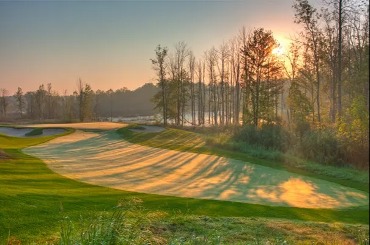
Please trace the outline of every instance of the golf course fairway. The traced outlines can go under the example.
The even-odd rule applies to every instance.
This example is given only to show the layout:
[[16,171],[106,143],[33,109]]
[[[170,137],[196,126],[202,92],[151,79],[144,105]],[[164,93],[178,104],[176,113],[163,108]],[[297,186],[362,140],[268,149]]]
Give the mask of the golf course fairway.
[[74,133],[54,139],[42,144],[23,149],[23,152],[42,159],[53,171],[66,177],[87,183],[123,190],[146,193],[183,197],[231,201],[276,206],[308,208],[344,208],[368,205],[369,201],[368,193],[327,181],[309,177],[237,160],[217,156],[155,148],[133,144],[122,139],[115,130],[103,131],[91,131],[76,130]]

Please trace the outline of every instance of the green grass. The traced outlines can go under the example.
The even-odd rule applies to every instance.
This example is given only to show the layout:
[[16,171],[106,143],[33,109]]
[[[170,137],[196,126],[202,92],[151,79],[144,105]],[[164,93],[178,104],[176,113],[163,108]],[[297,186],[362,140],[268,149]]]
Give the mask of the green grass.
[[[47,136],[31,138],[23,137],[13,137],[4,135],[0,135],[0,149],[20,149],[31,146],[40,144],[48,141],[56,137],[56,136]],[[73,130],[75,129],[68,129],[63,133],[57,136],[62,136],[69,134],[75,131]]]
[[[117,132],[126,140],[132,143],[153,147],[182,151],[187,151],[196,153],[211,154],[236,159],[277,169],[284,170],[306,176],[322,179],[364,191],[369,192],[369,176],[368,172],[346,168],[342,168],[318,164],[300,160],[296,158],[286,162],[278,159],[274,161],[260,158],[238,150],[238,147],[234,147],[227,143],[229,139],[224,133],[215,133],[206,131],[202,134],[184,130],[169,128],[164,131],[157,133],[149,133],[135,132],[131,131],[129,127],[118,129]],[[259,156],[257,152],[262,150],[253,148],[249,150]],[[265,151],[260,155],[266,155]]]
[[68,219],[64,220],[62,224],[60,244],[203,244],[310,244],[314,244],[319,241],[328,244],[347,244],[354,241],[359,244],[367,244],[369,235],[368,227],[363,225],[353,225],[336,223],[331,224],[312,222],[302,222],[277,219],[198,216],[179,212],[170,215],[162,211],[148,211],[142,207],[141,200],[136,198],[121,201],[112,214],[94,214],[77,222],[73,222]]
[[[139,198],[143,201],[143,208],[148,212],[165,212],[165,217],[153,224],[155,229],[165,227],[165,231],[154,231],[158,236],[169,239],[174,233],[180,240],[184,237],[189,237],[207,234],[213,239],[211,232],[214,227],[219,227],[219,234],[226,234],[230,243],[234,241],[242,241],[246,237],[271,237],[269,224],[285,222],[294,227],[305,226],[304,221],[318,222],[359,224],[357,225],[340,225],[346,228],[329,228],[333,232],[337,230],[349,236],[358,230],[367,230],[369,221],[368,206],[354,209],[333,210],[327,209],[310,209],[278,207],[221,201],[172,197],[122,191],[86,184],[65,178],[51,171],[41,160],[22,153],[21,148],[41,143],[51,139],[56,136],[36,138],[16,138],[0,136],[0,147],[11,159],[0,159],[0,243],[22,241],[28,243],[35,243],[55,242],[59,241],[61,221],[67,219],[74,223],[78,222],[84,217],[102,214],[113,214],[112,208],[122,199]],[[168,147],[184,150],[202,149],[202,141],[195,140],[186,132],[173,130],[163,132],[160,137],[156,138],[156,144],[162,143]],[[149,139],[158,134],[141,134],[134,138],[138,141]],[[163,140],[171,135],[179,140],[171,142]],[[317,223],[309,223],[319,231],[321,225]],[[245,226],[250,226],[250,232],[243,230]],[[119,130],[123,134],[130,132]],[[236,223],[229,226],[227,222]],[[299,230],[295,236],[299,238]]]

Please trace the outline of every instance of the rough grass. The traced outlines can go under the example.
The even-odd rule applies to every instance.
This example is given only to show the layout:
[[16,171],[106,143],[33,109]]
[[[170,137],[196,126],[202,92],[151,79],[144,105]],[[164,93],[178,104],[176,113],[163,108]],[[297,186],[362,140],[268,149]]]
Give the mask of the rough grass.
[[328,224],[324,223],[291,221],[282,219],[249,218],[231,217],[214,217],[193,215],[179,212],[170,215],[162,211],[149,211],[144,208],[139,198],[121,200],[112,214],[94,214],[89,217],[81,219],[77,222],[73,222],[68,218],[62,221],[60,244],[314,244],[320,242],[326,244],[364,244],[368,243],[369,232],[366,226],[361,225],[335,224]]
[[0,149],[0,160],[10,159],[11,158],[8,154],[3,151],[5,150]]
[[[368,239],[368,207],[340,210],[288,208],[218,201],[171,197],[121,191],[86,184],[65,178],[52,172],[41,160],[22,153],[20,149],[24,147],[41,143],[53,138],[54,136],[35,138],[16,138],[0,136],[0,147],[10,159],[0,159],[0,243],[58,243],[60,238],[60,228],[63,222],[67,219],[74,224],[78,223],[82,218],[86,219],[95,215],[106,215],[110,217],[113,213],[112,209],[121,199],[134,198],[140,198],[143,202],[142,207],[149,213],[165,213],[159,220],[149,224],[143,228],[152,232],[157,242],[167,241],[173,244],[215,244],[207,241],[217,242],[219,235],[222,243],[238,244],[247,241],[266,241],[270,239],[289,239],[286,241],[299,241],[300,237],[306,237],[307,241],[326,242],[319,237],[328,238],[327,234],[331,235],[340,241],[356,241],[353,239]],[[181,139],[182,143],[177,143],[177,148],[190,149],[194,147],[190,138],[186,139],[181,132],[177,132],[175,138]],[[142,210],[133,213],[134,217],[142,215]],[[141,140],[155,136],[141,135]],[[301,228],[307,226],[314,227],[309,229]],[[197,145],[202,142],[195,141]],[[315,222],[327,222],[323,224]],[[200,144],[198,148],[204,147]]]
[[80,217],[110,210],[123,198],[136,197],[142,199],[144,208],[150,211],[157,211],[166,212],[169,216],[180,213],[194,216],[199,215],[213,217],[244,217],[267,218],[281,218],[306,221],[355,223],[368,224],[368,211],[366,207],[354,210],[349,209],[345,210],[309,209],[274,207],[219,201],[203,200],[144,194],[122,191],[90,185],[68,179],[54,173],[46,167],[44,163],[38,159],[24,154],[17,150],[6,150],[8,154],[14,159],[0,162],[0,241],[8,240],[8,233],[11,237],[24,241],[43,241],[47,238],[54,239],[59,236],[59,223],[64,217],[68,217],[73,221],[78,221]]

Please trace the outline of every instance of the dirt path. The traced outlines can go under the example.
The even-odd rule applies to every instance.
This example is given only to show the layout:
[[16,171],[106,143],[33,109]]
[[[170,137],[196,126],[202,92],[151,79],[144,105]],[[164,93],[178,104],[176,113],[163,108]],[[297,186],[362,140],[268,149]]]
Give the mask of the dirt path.
[[25,149],[24,152],[42,158],[52,170],[64,176],[84,182],[124,190],[165,195],[244,202],[280,206],[286,206],[310,208],[341,208],[369,204],[368,193],[345,187],[334,183],[302,176],[279,170],[221,157],[153,148],[131,144],[121,139],[114,131],[94,132],[86,132],[78,130],[75,133],[55,139],[44,144]]

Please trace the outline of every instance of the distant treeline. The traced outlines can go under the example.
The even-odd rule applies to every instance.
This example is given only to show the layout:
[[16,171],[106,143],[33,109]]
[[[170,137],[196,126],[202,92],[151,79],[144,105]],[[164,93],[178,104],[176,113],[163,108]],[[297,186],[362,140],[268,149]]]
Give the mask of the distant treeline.
[[12,97],[4,88],[0,90],[0,118],[2,121],[17,120],[21,119],[25,120],[42,121],[50,120],[65,121],[97,121],[105,118],[116,117],[145,116],[155,114],[154,105],[151,100],[158,90],[156,86],[149,82],[133,91],[123,88],[114,91],[111,89],[106,91],[98,90],[94,91],[88,83],[85,83],[80,80],[78,83],[78,89],[71,95],[65,94],[60,94],[52,89],[52,83],[41,84],[37,90],[25,92],[19,87]]

